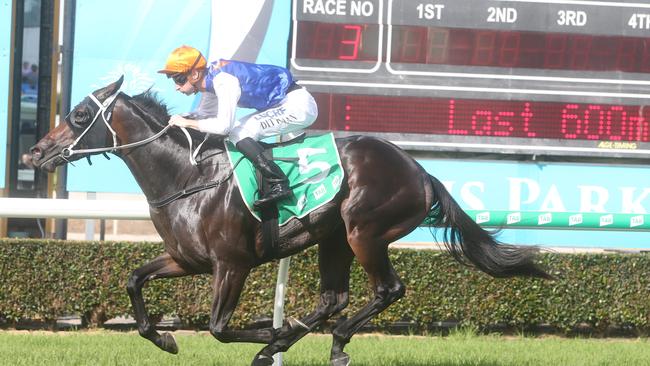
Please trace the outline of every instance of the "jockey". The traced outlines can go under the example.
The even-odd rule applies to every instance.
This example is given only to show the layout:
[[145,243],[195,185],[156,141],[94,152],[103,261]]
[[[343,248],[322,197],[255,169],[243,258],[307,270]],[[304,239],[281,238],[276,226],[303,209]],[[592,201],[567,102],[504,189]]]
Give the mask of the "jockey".
[[[196,48],[182,45],[170,54],[163,69],[158,71],[174,81],[176,90],[186,95],[192,95],[201,92],[202,97],[193,119],[186,118],[182,115],[172,115],[169,121],[170,125],[196,129],[203,132],[227,136],[271,184],[269,192],[254,203],[257,208],[262,208],[271,203],[288,197],[292,194],[287,177],[273,161],[265,157],[263,148],[257,141],[261,139],[306,128],[314,122],[317,116],[317,107],[314,99],[306,89],[295,83],[290,72],[285,68],[277,66],[256,64],[222,59],[208,64],[204,56]],[[255,112],[237,120],[234,115],[237,107],[252,108]]]

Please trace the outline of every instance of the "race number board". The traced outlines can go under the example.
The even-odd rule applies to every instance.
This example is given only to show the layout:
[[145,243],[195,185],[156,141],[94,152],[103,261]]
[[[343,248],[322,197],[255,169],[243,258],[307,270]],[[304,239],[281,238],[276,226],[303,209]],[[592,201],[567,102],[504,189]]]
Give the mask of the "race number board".
[[431,1],[395,0],[297,0],[293,2],[292,72],[317,95],[320,113],[315,129],[337,130],[341,134],[362,132],[380,135],[411,149],[516,153],[545,155],[647,158],[650,154],[649,112],[645,107],[650,99],[650,4],[626,2],[449,0]]

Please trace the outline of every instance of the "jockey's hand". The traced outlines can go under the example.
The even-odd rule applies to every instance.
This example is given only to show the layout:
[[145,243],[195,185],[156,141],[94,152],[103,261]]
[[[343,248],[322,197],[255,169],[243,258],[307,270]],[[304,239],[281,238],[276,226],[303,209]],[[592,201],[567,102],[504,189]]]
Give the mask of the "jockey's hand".
[[171,116],[168,123],[172,126],[183,127],[187,127],[195,129],[198,129],[198,124],[196,120],[189,119],[185,118],[180,115],[174,115],[172,116]]

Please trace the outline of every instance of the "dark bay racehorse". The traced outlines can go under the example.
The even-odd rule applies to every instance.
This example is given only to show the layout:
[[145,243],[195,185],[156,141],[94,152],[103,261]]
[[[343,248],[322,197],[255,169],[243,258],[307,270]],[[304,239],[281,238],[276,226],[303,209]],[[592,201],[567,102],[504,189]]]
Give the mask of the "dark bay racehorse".
[[[347,305],[351,262],[355,257],[367,273],[375,296],[366,306],[333,329],[332,365],[347,365],[350,357],[342,351],[353,335],[367,322],[405,294],[405,287],[390,263],[387,251],[388,245],[412,231],[427,219],[433,226],[445,228],[443,238],[450,253],[462,263],[470,264],[494,277],[527,276],[549,278],[548,274],[534,263],[535,248],[521,248],[499,243],[462,211],[438,179],[430,175],[409,155],[391,143],[375,138],[358,136],[336,140],[346,177],[341,190],[334,200],[302,219],[295,219],[281,227],[278,257],[286,257],[315,244],[319,246],[320,302],[314,311],[299,320],[289,318],[283,327],[246,330],[229,329],[228,324],[250,270],[264,262],[259,222],[249,213],[230,174],[231,170],[222,139],[213,137],[206,143],[197,166],[190,165],[188,142],[181,130],[167,127],[169,116],[165,107],[148,92],[132,97],[117,92],[122,82],[122,77],[116,82],[92,93],[76,106],[66,119],[32,148],[32,159],[36,166],[51,172],[58,166],[85,156],[103,152],[102,147],[116,148],[113,152],[125,161],[150,203],[163,200],[188,187],[202,183],[221,182],[216,187],[191,194],[161,207],[150,206],[151,219],[164,241],[165,253],[134,271],[128,281],[128,290],[140,334],[167,352],[178,353],[174,337],[167,333],[159,334],[149,320],[142,295],[142,287],[148,280],[207,273],[213,274],[214,295],[209,328],[212,335],[222,342],[253,342],[267,344],[254,358],[253,365],[270,365],[273,354],[283,351]],[[198,133],[191,133],[197,143],[203,138]]]

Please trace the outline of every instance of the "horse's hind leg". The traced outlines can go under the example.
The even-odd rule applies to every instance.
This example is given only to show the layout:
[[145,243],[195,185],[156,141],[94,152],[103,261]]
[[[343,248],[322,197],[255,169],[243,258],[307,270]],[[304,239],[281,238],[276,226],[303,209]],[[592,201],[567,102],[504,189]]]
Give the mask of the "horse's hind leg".
[[322,241],[319,245],[320,296],[320,302],[315,310],[298,321],[290,320],[288,324],[279,329],[276,335],[276,340],[260,351],[256,356],[253,365],[268,365],[272,356],[278,352],[283,352],[312,330],[346,307],[348,303],[350,270],[351,263],[354,258],[346,239],[345,229],[341,227],[332,237]]
[[150,262],[134,270],[128,280],[127,289],[132,305],[136,322],[138,326],[139,334],[143,337],[148,339],[165,351],[175,354],[179,351],[172,335],[168,333],[159,334],[155,329],[154,325],[150,321],[145,306],[142,294],[142,288],[147,281],[159,278],[181,277],[191,273],[180,267],[169,254],[165,253]]
[[374,292],[374,298],[358,312],[337,326],[333,331],[333,343],[331,351],[331,365],[336,366],[345,366],[349,364],[351,358],[342,350],[357,331],[371,319],[399,299],[405,295],[405,287],[393,268],[389,260],[387,250],[387,244],[366,241],[362,242],[355,240],[351,240],[351,246],[359,262],[367,273]]

